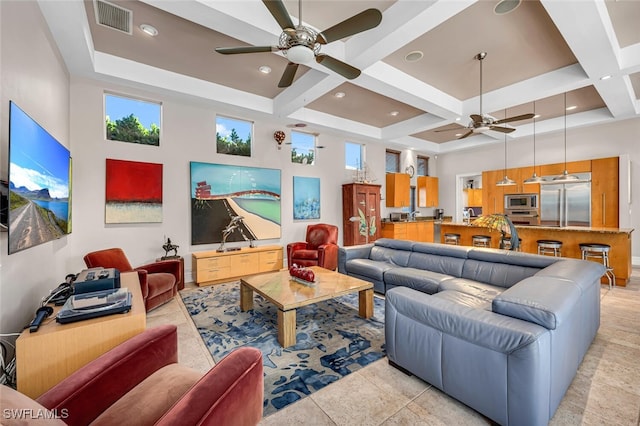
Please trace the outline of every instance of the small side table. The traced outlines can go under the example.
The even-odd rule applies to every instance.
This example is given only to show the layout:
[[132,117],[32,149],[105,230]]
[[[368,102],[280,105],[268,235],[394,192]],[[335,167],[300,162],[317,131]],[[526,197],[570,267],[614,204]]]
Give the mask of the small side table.
[[177,286],[178,291],[184,289],[184,258],[180,256],[170,256],[166,257],[157,258],[155,262],[159,262],[165,260],[179,260],[180,262],[180,276],[178,281]]

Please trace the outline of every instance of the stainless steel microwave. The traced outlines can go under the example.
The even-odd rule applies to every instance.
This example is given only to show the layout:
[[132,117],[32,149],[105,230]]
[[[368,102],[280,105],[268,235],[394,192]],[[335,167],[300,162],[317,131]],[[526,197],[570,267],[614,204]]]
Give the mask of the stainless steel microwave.
[[504,208],[507,209],[514,210],[512,209],[524,210],[539,209],[539,198],[538,194],[534,193],[524,193],[522,194],[506,194],[504,197]]

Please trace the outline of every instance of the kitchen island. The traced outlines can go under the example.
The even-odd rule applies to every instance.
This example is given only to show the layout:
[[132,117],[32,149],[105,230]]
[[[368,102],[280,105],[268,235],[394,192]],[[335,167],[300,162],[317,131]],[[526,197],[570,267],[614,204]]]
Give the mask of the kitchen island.
[[442,220],[438,220],[431,216],[420,216],[414,220],[397,222],[385,221],[381,221],[381,238],[402,239],[423,242],[433,242],[437,239],[439,242],[440,234],[440,224],[444,222],[451,222],[452,216],[445,216]]
[[[629,279],[632,270],[631,257],[631,234],[634,229],[626,228],[574,227],[560,227],[516,225],[518,235],[521,240],[521,251],[529,253],[537,253],[537,240],[543,239],[560,241],[563,243],[561,253],[563,257],[576,258],[581,258],[580,243],[597,243],[610,245],[611,249],[609,253],[610,263],[616,277],[616,285],[625,286]],[[441,224],[441,237],[440,242],[444,242],[444,233],[455,233],[460,234],[460,245],[472,246],[472,235],[485,235],[491,237],[490,247],[499,248],[501,235],[499,231],[463,223],[449,223]]]

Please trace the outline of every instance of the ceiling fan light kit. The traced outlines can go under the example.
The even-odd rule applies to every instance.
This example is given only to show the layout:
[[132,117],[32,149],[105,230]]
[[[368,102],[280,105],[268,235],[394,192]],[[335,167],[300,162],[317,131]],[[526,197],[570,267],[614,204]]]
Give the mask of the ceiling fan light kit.
[[294,26],[290,16],[282,0],[262,0],[264,4],[282,29],[278,46],[252,46],[246,47],[216,48],[216,52],[223,54],[235,54],[273,52],[282,51],[289,61],[278,84],[282,88],[289,87],[293,82],[299,64],[309,64],[315,58],[317,63],[339,74],[348,79],[355,79],[361,74],[360,70],[344,62],[325,54],[320,54],[321,45],[342,39],[373,28],[380,24],[383,15],[378,9],[368,9],[353,16],[321,32],[316,31],[302,24],[302,0],[299,0],[298,26]]

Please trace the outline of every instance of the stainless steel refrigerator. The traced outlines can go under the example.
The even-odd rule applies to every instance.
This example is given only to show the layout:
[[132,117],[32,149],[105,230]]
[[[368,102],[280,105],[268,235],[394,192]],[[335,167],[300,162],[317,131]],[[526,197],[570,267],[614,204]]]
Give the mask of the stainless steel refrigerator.
[[579,182],[541,184],[540,189],[540,225],[547,226],[556,226],[560,227],[571,226],[591,226],[591,192],[590,173],[580,173],[575,175],[580,178]]

